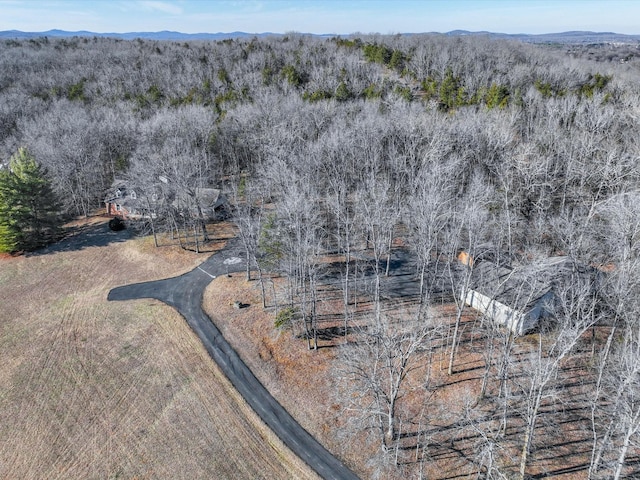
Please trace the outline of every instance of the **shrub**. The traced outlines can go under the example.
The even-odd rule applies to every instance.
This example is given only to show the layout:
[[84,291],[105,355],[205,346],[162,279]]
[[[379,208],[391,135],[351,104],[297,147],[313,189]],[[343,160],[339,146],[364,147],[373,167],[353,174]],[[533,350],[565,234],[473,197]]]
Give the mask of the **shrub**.
[[295,307],[286,307],[278,312],[275,319],[274,324],[275,327],[282,330],[290,328],[292,323],[296,316],[298,312]]
[[109,222],[109,228],[113,231],[120,231],[125,229],[126,227],[125,222],[119,217],[113,217]]

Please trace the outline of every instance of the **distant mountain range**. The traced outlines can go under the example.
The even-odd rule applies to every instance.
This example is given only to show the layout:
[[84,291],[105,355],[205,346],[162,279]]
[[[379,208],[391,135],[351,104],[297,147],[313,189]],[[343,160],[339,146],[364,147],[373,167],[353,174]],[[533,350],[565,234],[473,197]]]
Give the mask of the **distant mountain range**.
[[[43,32],[24,32],[15,30],[0,31],[0,38],[11,39],[18,39],[44,37],[106,37],[130,40],[138,38],[145,39],[181,41],[194,40],[220,40],[251,37],[280,36],[284,35],[269,32],[257,33],[236,32],[222,33],[196,33],[192,34],[170,31],[150,32],[100,33],[85,31],[77,31],[51,30]],[[443,34],[450,36],[461,36],[480,35],[495,38],[513,39],[531,43],[591,44],[614,43],[640,44],[640,35],[631,35],[608,32],[573,31],[567,32],[543,34],[508,34],[483,31],[475,32],[463,30],[454,30]],[[330,37],[337,35],[329,34],[313,36]],[[407,33],[406,35],[415,35]]]
[[0,31],[0,38],[11,38],[18,39],[44,37],[101,37],[116,38],[130,40],[138,38],[145,39],[182,41],[191,40],[219,40],[259,36],[272,36],[277,34],[267,32],[259,34],[252,34],[243,32],[215,33],[198,33],[192,34],[170,31],[148,32],[108,33],[100,33],[85,31],[76,31],[52,30],[41,32],[24,32],[16,30],[11,30],[7,31]]
[[540,34],[508,34],[488,32],[484,31],[480,32],[472,32],[461,30],[457,30],[446,33],[446,35],[484,35],[496,38],[514,39],[532,43],[551,43],[574,44],[588,44],[619,43],[636,44],[640,43],[640,35],[631,35],[608,32],[572,31],[556,33]]

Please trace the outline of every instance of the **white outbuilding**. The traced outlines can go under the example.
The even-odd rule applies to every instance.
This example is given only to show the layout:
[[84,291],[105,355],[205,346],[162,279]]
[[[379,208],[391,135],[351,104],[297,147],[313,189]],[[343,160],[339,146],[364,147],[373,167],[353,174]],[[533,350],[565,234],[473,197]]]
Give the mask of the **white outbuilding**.
[[476,261],[466,267],[472,269],[469,286],[463,294],[465,303],[490,318],[498,324],[510,329],[516,335],[522,335],[536,328],[541,319],[554,317],[561,292],[569,285],[579,283],[589,285],[592,289],[598,273],[594,268],[585,266],[566,256],[555,256],[524,266],[516,268],[501,266],[489,261]]

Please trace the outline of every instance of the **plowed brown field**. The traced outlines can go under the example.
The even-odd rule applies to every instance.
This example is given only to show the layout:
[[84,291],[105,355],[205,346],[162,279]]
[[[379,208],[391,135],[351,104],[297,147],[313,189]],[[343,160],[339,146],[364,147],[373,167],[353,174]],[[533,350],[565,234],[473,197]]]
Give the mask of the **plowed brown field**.
[[106,303],[107,292],[115,286],[177,275],[192,269],[205,258],[170,245],[155,249],[149,239],[130,239],[125,231],[117,235],[106,228],[106,219],[97,217],[78,225],[73,236],[53,248],[35,255],[0,259],[0,478],[14,479],[97,478],[232,478],[236,479],[317,478],[267,430],[218,369],[181,317],[172,309],[154,300]]

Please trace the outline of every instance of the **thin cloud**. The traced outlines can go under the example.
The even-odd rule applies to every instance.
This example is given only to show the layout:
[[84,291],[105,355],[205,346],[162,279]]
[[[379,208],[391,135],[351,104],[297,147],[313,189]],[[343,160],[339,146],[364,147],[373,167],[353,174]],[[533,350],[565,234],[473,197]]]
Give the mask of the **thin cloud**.
[[640,0],[427,0],[242,0],[97,0],[91,1],[69,0],[0,0],[0,30],[44,31],[54,28],[73,31],[82,30],[101,32],[149,31],[172,30],[186,33],[243,31],[251,33],[295,31],[309,33],[349,34],[355,32],[410,33],[437,31],[442,32],[458,29],[477,31],[484,30],[507,33],[546,33],[573,30],[612,31],[619,33],[639,34],[636,19],[640,17]]
[[138,3],[143,7],[148,9],[155,10],[173,15],[180,15],[183,13],[183,9],[177,5],[165,2],[152,0],[142,0]]

